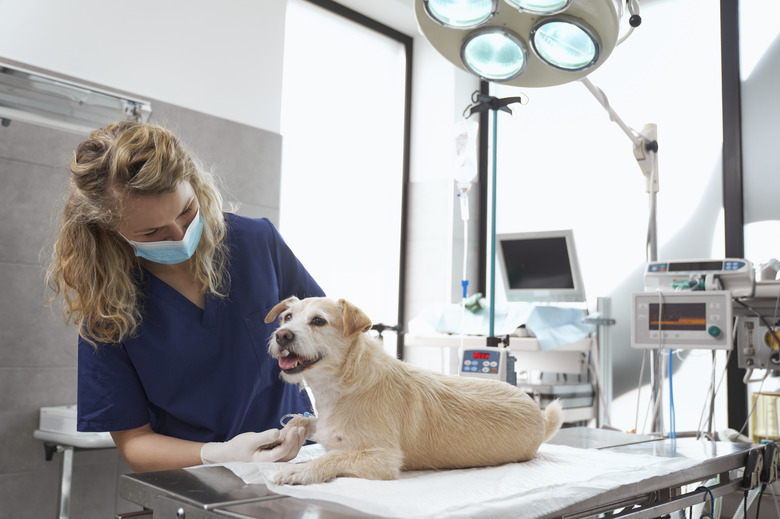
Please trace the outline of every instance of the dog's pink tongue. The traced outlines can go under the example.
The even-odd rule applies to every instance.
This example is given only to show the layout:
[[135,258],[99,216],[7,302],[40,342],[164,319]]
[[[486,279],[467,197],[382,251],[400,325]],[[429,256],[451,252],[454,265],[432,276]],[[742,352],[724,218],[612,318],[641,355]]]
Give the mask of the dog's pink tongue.
[[290,355],[286,357],[279,357],[279,367],[283,370],[288,370],[294,368],[300,360],[297,356]]

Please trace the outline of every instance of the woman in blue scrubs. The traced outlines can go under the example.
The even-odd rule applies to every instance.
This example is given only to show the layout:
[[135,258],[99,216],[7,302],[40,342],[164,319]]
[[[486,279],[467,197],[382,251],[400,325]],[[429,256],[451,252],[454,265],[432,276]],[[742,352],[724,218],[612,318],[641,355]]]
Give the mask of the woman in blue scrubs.
[[172,133],[158,126],[123,121],[95,131],[76,150],[71,167],[70,190],[46,279],[55,296],[63,295],[66,319],[78,325],[78,430],[110,432],[123,458],[134,471],[149,471],[228,461],[287,461],[296,455],[304,440],[302,429],[278,429],[282,415],[312,411],[306,392],[281,382],[279,368],[267,353],[267,340],[276,326],[264,324],[264,317],[277,302],[294,295],[300,298],[324,295],[270,222],[223,212],[222,201],[213,181]]

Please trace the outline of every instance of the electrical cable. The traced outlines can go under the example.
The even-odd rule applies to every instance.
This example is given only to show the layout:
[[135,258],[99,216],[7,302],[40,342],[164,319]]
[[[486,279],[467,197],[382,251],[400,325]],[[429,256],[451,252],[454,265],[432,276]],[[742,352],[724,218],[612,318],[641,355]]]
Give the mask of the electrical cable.
[[[652,406],[648,405],[648,409],[652,409],[652,416],[661,416],[662,399],[659,394],[655,399]],[[663,365],[659,362],[657,367],[658,377],[660,380],[662,377]],[[659,382],[659,392],[661,388],[661,384]],[[661,433],[664,431],[652,431]],[[646,427],[646,422],[643,428],[644,430]],[[647,416],[646,419],[647,422]]]
[[777,298],[776,297],[775,309],[773,317],[773,322],[777,323],[778,311],[779,309],[780,311],[780,293],[779,291]]
[[716,371],[717,359],[716,352],[713,348],[711,351],[711,365],[710,388],[708,392],[712,391],[712,396],[710,400],[709,413],[707,424],[708,424],[707,431],[708,433],[712,434],[713,430],[714,422],[715,400],[714,389],[716,375]]
[[667,375],[669,384],[670,418],[670,423],[669,427],[670,433],[670,439],[675,440],[676,436],[675,409],[674,403],[673,382],[673,359],[672,350],[669,350],[668,371]]
[[757,502],[756,515],[755,514],[756,519],[759,519],[759,515],[761,503],[762,498],[766,489],[767,484],[762,484],[761,488]]
[[[461,313],[460,332],[460,339],[458,361],[458,375],[461,374],[464,350],[465,332],[465,315],[468,283],[467,274],[468,244],[468,210],[462,213],[463,223],[463,234],[464,238],[463,253],[463,274],[461,283],[462,287]],[[464,206],[463,201],[466,200],[465,206],[467,209],[467,196],[466,192],[462,192],[457,196],[461,197],[461,206],[462,212]]]
[[[728,370],[728,364],[733,351],[734,350],[729,350],[727,354],[723,370],[719,381],[717,385],[714,390],[712,397],[709,397],[709,392],[707,398],[710,402],[714,401],[714,400],[717,395]],[[698,431],[700,431],[703,429],[702,422],[707,405],[705,401],[705,405],[702,411],[699,422]],[[712,424],[710,421],[710,427]]]
[[737,509],[733,515],[733,519],[747,519],[747,513],[749,509],[752,505],[760,491],[763,490],[758,486],[754,488],[749,490],[744,490],[744,500]]
[[[648,418],[652,410],[652,415],[655,416],[659,415],[662,402],[660,397],[656,395],[654,399],[652,387],[651,388],[651,393],[646,412],[642,430],[646,432]],[[656,379],[661,379],[663,375],[663,365],[659,361],[655,367],[656,375]],[[660,383],[659,385],[659,391],[661,390]],[[659,356],[664,353],[659,352]],[[662,432],[661,430],[656,432]]]
[[[662,387],[663,365],[661,362],[657,362],[655,368],[655,373],[651,375],[651,386],[652,384],[653,376],[659,381],[658,386],[659,394],[655,395],[651,393],[652,413],[653,417],[660,417],[661,413],[662,399],[660,393]],[[664,300],[663,293],[659,290],[657,293],[659,302],[658,313],[658,350],[659,360],[663,353],[664,345],[663,326],[662,328],[663,316],[663,310]],[[661,430],[656,432],[663,433],[663,427],[661,424]],[[654,419],[653,427],[655,427],[655,418]],[[643,431],[646,425],[646,423],[643,427]],[[653,367],[651,363],[651,369]]]
[[[710,504],[711,514],[704,513],[700,515],[700,519],[707,518],[714,519],[712,513],[715,508],[715,503],[713,495],[710,489],[705,486],[701,486],[696,489],[696,491],[703,490],[707,492],[709,496],[710,500]],[[706,497],[705,499],[705,505],[706,503]]]
[[639,382],[637,388],[637,400],[634,431],[638,433],[638,421],[640,404],[641,388],[642,384],[645,365],[648,350],[643,350],[642,361],[640,371]]
[[[596,382],[596,386],[599,394],[600,399],[604,409],[604,413],[606,420],[606,425],[611,426],[611,420],[607,405],[605,396],[603,391],[600,377],[598,371],[594,368],[593,363],[588,363],[588,368]],[[563,375],[566,377],[566,374]]]

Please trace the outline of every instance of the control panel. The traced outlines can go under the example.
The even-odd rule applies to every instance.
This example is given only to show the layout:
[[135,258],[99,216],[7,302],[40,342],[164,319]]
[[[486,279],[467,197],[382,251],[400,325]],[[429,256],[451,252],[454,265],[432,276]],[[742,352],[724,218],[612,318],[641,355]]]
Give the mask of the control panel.
[[632,298],[631,343],[632,348],[650,349],[654,348],[671,349],[731,349],[733,324],[731,292],[725,291],[692,291],[694,292],[644,293],[633,293]]
[[729,258],[720,260],[687,260],[655,261],[647,264],[644,277],[645,291],[650,292],[662,291],[667,292],[693,290],[725,290],[731,292],[733,297],[753,297],[755,290],[755,274],[751,261],[744,259]]
[[766,369],[780,369],[780,328],[771,329],[764,325],[758,317],[741,317],[739,321],[737,332],[738,364],[739,368]]
[[460,368],[460,375],[466,377],[474,377],[494,379],[503,381],[507,381],[507,350],[504,348],[484,348],[480,349],[470,349],[464,350]]

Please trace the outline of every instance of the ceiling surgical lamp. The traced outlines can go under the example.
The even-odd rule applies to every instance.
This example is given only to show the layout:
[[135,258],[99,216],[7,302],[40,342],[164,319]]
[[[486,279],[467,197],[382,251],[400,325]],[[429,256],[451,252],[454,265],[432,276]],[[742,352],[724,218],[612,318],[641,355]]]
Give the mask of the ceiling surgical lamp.
[[[520,87],[544,87],[562,84],[584,78],[605,62],[619,42],[619,21],[622,16],[622,2],[618,0],[415,0],[414,5],[416,18],[421,32],[439,53],[458,67],[486,81]],[[638,25],[639,19],[632,6],[636,6],[636,0],[629,3],[632,15],[631,27]]]

